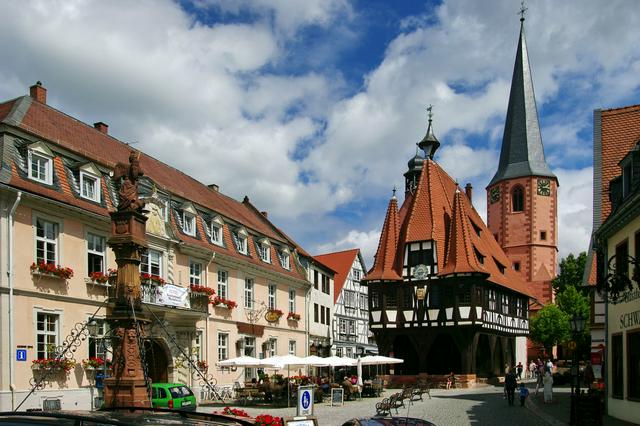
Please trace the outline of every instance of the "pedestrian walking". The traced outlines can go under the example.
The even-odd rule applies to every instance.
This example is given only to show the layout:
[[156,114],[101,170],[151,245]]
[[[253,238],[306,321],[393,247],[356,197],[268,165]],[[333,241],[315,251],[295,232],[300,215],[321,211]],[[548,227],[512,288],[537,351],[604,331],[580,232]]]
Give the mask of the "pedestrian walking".
[[517,386],[517,382],[515,373],[512,368],[508,373],[505,378],[505,387],[507,394],[508,406],[514,406],[515,390]]
[[529,391],[527,387],[526,387],[524,383],[521,383],[520,386],[519,392],[520,400],[520,404],[523,408],[524,407],[526,398],[529,396]]
[[544,369],[541,364],[540,366],[536,368],[536,382],[535,395],[539,394],[538,393],[538,390],[544,386],[543,382],[544,374]]
[[517,367],[517,376],[518,380],[522,380],[522,378],[523,366],[521,362],[518,362]]
[[553,391],[553,378],[550,372],[546,372],[544,378],[543,377],[544,391],[544,402],[547,403],[552,403]]
[[545,372],[547,372],[551,374],[553,374],[553,368],[554,366],[550,358],[549,358],[546,363],[545,368]]
[[536,378],[537,374],[537,366],[534,360],[532,360],[529,366],[529,371],[530,375],[529,378]]

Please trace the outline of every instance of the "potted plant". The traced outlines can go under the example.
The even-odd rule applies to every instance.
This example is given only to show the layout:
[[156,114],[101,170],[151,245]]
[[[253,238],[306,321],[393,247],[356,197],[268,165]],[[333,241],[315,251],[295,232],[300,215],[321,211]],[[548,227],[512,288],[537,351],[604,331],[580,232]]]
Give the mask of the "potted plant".
[[30,268],[31,274],[57,277],[66,280],[72,278],[74,274],[73,270],[71,268],[44,262],[43,260],[38,263],[33,262]]
[[293,312],[289,312],[287,316],[287,319],[293,321],[299,321],[301,318],[300,314]]
[[47,358],[45,359],[37,359],[33,360],[32,365],[32,369],[37,370],[41,369],[48,370],[57,370],[61,371],[68,372],[75,367],[76,363],[74,359],[60,358]]

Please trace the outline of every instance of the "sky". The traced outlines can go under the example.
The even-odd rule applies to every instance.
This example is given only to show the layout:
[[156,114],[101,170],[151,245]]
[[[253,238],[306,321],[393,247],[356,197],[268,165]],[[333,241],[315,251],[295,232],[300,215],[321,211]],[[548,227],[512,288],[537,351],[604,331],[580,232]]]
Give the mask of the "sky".
[[[87,123],[107,122],[110,134],[207,184],[218,183],[222,192],[239,200],[246,194],[258,209],[269,211],[269,218],[312,254],[360,247],[370,268],[392,188],[404,188],[403,174],[427,128],[426,105],[433,105],[435,133],[442,145],[434,158],[462,185],[473,184],[475,208],[486,218],[486,187],[497,166],[518,38],[520,0],[461,1],[301,0],[153,0],[144,1],[56,0],[13,1],[0,1],[0,95],[2,101],[23,95],[39,79],[48,90],[48,104]],[[634,0],[590,1],[527,1],[525,28],[546,159],[559,180],[559,257],[586,250],[591,230],[592,214],[593,111],[640,103],[640,10]]]

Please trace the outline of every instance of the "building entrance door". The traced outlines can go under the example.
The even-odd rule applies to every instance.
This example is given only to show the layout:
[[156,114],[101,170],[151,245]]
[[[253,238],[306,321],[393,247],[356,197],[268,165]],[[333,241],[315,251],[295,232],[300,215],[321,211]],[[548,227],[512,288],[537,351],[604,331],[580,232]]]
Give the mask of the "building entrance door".
[[154,383],[164,383],[168,382],[168,376],[169,360],[165,348],[156,340],[145,341],[145,357],[147,368],[147,372],[153,384]]

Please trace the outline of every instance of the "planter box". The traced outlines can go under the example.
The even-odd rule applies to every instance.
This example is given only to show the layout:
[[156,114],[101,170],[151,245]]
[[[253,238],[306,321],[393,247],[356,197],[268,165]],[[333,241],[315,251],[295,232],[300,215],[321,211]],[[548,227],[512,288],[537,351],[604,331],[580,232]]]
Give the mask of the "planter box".
[[65,281],[68,279],[59,276],[53,273],[41,272],[37,270],[32,270],[30,272],[32,276],[42,277],[51,278],[59,280]]
[[92,278],[85,278],[85,283],[88,284],[107,288],[112,286],[110,285],[108,281],[104,283],[99,282],[91,279]]

